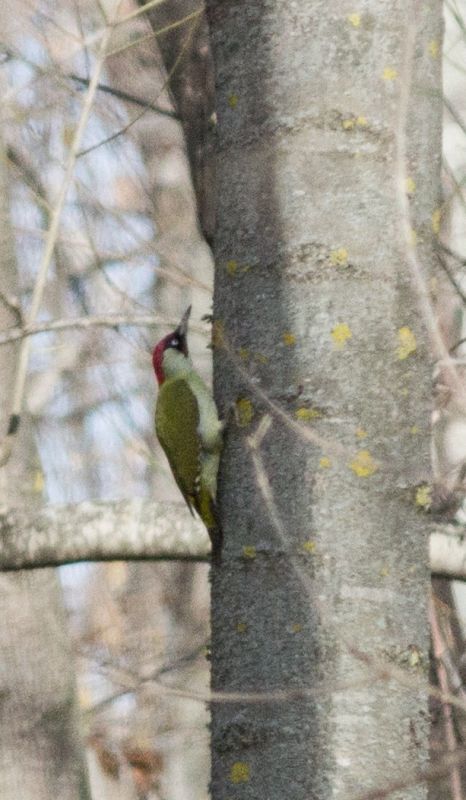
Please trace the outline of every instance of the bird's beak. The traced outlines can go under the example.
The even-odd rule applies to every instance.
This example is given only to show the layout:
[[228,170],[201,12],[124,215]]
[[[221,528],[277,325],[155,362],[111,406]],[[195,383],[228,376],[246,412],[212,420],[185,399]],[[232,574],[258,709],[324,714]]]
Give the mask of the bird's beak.
[[191,304],[185,312],[176,330],[181,339],[187,337],[188,325],[189,319],[191,311]]

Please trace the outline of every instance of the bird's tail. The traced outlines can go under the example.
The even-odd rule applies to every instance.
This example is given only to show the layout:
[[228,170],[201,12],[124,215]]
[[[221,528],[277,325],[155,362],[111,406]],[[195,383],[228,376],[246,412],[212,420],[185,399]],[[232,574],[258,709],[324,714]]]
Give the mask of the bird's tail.
[[211,494],[205,487],[201,487],[201,489],[196,497],[195,507],[199,515],[203,521],[207,529],[211,542],[212,563],[220,564],[222,551],[223,539],[222,530],[219,523],[218,514],[214,499]]
[[218,566],[221,562],[222,551],[223,543],[223,536],[222,531],[218,523],[215,527],[208,528],[209,536],[211,540],[211,553],[212,563]]

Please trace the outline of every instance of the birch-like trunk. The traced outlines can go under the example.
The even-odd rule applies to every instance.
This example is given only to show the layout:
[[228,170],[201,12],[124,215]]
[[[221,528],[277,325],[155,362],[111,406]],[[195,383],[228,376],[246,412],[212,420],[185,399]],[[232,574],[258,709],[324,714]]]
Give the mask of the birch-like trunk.
[[[216,68],[218,125],[215,323],[215,379],[217,400],[223,411],[236,401],[237,419],[228,425],[220,479],[220,506],[225,545],[221,567],[212,569],[212,687],[222,692],[286,693],[259,701],[212,704],[212,798],[339,798],[349,800],[376,789],[407,785],[392,797],[425,798],[425,787],[417,778],[427,759],[427,692],[428,634],[425,605],[428,583],[425,516],[416,507],[416,487],[428,474],[430,367],[426,324],[407,254],[398,180],[404,169],[419,252],[427,277],[432,265],[432,219],[438,219],[441,102],[440,98],[441,2],[417,3],[285,3],[275,0],[241,3],[208,0],[208,10]],[[411,59],[408,46],[414,30],[416,39]],[[402,100],[411,83],[407,109]]]
[[[78,729],[78,717],[74,670],[60,586],[55,570],[46,569],[33,571],[0,575],[0,648],[1,652],[0,707],[0,797],[4,800],[55,800],[60,797],[69,800],[85,800],[89,797],[86,774]],[[15,439],[13,452],[7,463],[0,467],[0,507],[4,512],[11,508],[30,509],[41,504],[39,463],[30,425],[24,419],[21,428]],[[9,215],[6,154],[0,142],[0,240],[1,266],[0,291],[3,298],[18,297],[18,281]],[[10,392],[16,365],[17,344],[0,348],[0,431],[6,432],[11,401]],[[5,298],[0,304],[0,328],[5,329],[18,323]]]

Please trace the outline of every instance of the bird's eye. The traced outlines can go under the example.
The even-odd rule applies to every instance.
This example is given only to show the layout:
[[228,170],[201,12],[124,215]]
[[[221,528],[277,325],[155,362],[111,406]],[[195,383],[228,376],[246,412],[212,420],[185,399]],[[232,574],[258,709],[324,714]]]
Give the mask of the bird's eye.
[[176,337],[175,337],[170,340],[170,346],[176,348],[179,346],[179,339]]

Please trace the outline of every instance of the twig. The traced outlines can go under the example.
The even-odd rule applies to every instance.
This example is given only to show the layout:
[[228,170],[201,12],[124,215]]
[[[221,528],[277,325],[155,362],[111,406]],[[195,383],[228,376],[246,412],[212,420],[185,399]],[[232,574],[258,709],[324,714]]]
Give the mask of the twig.
[[113,50],[109,51],[108,57],[121,53],[130,48],[169,32],[185,24],[203,13],[204,9],[200,7],[189,14],[161,28],[139,38],[131,41]]
[[[106,93],[125,102],[131,103],[145,109],[173,119],[180,122],[180,117],[174,110],[164,109],[150,101],[138,97],[132,94],[105,84],[99,83],[97,88],[99,92]],[[90,81],[71,72],[68,77],[72,80],[84,86],[88,86]]]
[[[27,325],[22,328],[12,328],[5,332],[0,333],[0,345],[5,344],[35,335],[47,332],[74,329],[88,329],[94,327],[106,327],[113,329],[123,326],[132,327],[156,327],[176,325],[179,320],[171,319],[163,319],[159,316],[149,315],[108,314],[100,316],[90,316],[47,321],[33,325]],[[194,326],[190,326],[195,330],[202,330]]]
[[[446,668],[443,662],[444,654],[447,648],[444,642],[438,621],[433,599],[431,596],[429,603],[429,616],[434,654],[437,663],[436,668],[440,690],[445,694],[449,692],[449,686]],[[456,752],[458,748],[454,728],[451,705],[446,700],[442,700],[442,708],[445,724],[445,732],[448,752],[451,754]],[[458,764],[452,764],[450,772],[450,782],[451,786],[452,800],[463,800],[460,771]]]
[[16,318],[19,325],[23,324],[22,323],[22,316],[21,307],[19,301],[16,297],[7,295],[3,292],[0,291],[0,301],[4,306],[7,310],[14,314]]
[[[451,272],[449,267],[447,264],[445,259],[438,252],[437,254],[438,262],[443,270],[454,289],[457,294],[460,298],[462,302],[466,304],[466,294],[464,293],[456,279]],[[451,347],[450,350],[451,353]]]
[[454,106],[449,101],[446,96],[443,96],[443,102],[445,107],[455,122],[460,128],[462,132],[466,134],[466,124],[460,116]]
[[[50,222],[44,249],[40,263],[32,297],[31,305],[26,320],[26,327],[34,325],[41,306],[49,270],[58,236],[59,226],[66,199],[72,180],[77,156],[88,120],[96,93],[99,79],[104,64],[108,42],[113,28],[109,26],[104,33],[97,56],[94,73],[85,96],[79,121],[70,149],[65,171],[56,202],[50,213]],[[31,342],[30,337],[26,336],[22,342],[18,358],[16,374],[13,386],[11,410],[7,436],[3,444],[0,463],[5,463],[9,458],[11,451],[11,438],[18,430],[24,394]]]
[[418,255],[416,246],[412,238],[412,224],[410,207],[406,189],[407,174],[406,169],[407,158],[406,151],[406,128],[410,113],[410,107],[413,65],[415,54],[416,24],[415,10],[411,20],[407,27],[407,34],[405,42],[405,50],[402,81],[400,80],[399,110],[396,134],[397,153],[396,160],[398,184],[398,196],[402,229],[407,261],[410,268],[414,287],[417,293],[420,308],[436,360],[441,360],[449,374],[451,385],[454,386],[459,400],[465,396],[465,387],[459,376],[442,336],[429,294],[428,287]]
[[118,26],[126,23],[140,16],[149,10],[162,4],[168,0],[149,0],[148,2],[138,8],[134,11],[129,13],[116,22]]
[[[169,87],[172,78],[179,66],[191,42],[198,23],[199,16],[202,10],[192,15],[195,20],[189,31],[185,41],[166,79],[158,92],[156,98],[160,97],[165,90]],[[125,133],[145,115],[149,109],[145,108],[131,120],[117,131],[99,142],[77,153],[77,157],[81,157],[113,141]],[[152,7],[156,3],[148,4]],[[157,0],[157,4],[161,1]]]

